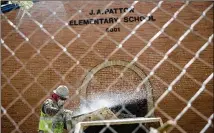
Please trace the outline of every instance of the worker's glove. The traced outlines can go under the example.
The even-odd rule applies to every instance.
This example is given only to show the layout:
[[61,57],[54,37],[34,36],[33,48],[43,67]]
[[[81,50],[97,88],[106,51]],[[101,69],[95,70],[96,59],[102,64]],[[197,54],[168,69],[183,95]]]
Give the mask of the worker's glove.
[[73,111],[66,109],[64,109],[64,112],[71,115],[73,114]]
[[72,119],[73,111],[65,109],[64,110],[64,116],[66,120],[71,120]]

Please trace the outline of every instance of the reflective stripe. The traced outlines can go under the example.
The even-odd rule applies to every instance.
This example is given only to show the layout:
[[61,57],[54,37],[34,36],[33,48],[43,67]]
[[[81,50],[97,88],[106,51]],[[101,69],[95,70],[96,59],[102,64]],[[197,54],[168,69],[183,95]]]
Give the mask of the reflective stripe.
[[53,121],[53,117],[48,117],[40,116],[40,120],[42,120]]

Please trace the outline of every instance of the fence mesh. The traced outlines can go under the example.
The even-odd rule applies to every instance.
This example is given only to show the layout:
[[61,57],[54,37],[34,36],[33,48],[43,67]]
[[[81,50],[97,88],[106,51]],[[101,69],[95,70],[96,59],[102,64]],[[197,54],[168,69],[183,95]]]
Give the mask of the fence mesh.
[[[152,2],[133,1],[135,2],[123,1],[118,2],[112,1],[74,1],[70,2],[56,1],[40,1],[34,3],[30,9],[21,8],[5,13],[1,13],[1,108],[1,132],[10,132],[14,133],[19,132],[37,132],[40,115],[41,106],[45,99],[50,96],[54,89],[61,84],[68,86],[71,95],[64,108],[72,110],[79,110],[87,113],[88,109],[84,108],[86,103],[90,109],[99,109],[106,106],[110,108],[120,105],[124,105],[115,112],[118,117],[122,115],[130,117],[136,116],[153,117],[160,117],[164,124],[170,120],[176,124],[166,132],[179,132],[183,133],[190,132],[197,132],[204,133],[213,131],[213,2],[168,2],[164,1]],[[100,130],[100,133],[106,132],[110,132],[114,133],[119,132],[108,124]],[[99,19],[104,19],[107,18],[117,18],[115,22],[110,23],[97,24]],[[136,133],[140,129],[150,132],[144,125],[140,124],[131,132]],[[143,101],[140,107],[126,106],[136,101]],[[110,9],[115,9],[114,13],[104,12]],[[81,24],[84,20],[89,20],[89,24]],[[113,32],[108,32],[106,28],[116,30]],[[89,15],[92,9],[96,14]],[[96,13],[99,9],[105,13]],[[139,16],[143,16],[143,19],[139,21]],[[140,114],[135,113],[140,110]],[[130,21],[125,22],[126,18]],[[153,16],[154,21],[151,20]]]

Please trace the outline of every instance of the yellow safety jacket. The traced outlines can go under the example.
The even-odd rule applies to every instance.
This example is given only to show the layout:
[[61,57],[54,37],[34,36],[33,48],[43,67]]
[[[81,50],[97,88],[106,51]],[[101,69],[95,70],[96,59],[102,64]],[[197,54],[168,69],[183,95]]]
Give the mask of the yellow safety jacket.
[[64,127],[64,125],[63,121],[54,122],[54,117],[50,116],[46,114],[41,111],[39,125],[39,131],[43,131],[45,133],[63,133]]

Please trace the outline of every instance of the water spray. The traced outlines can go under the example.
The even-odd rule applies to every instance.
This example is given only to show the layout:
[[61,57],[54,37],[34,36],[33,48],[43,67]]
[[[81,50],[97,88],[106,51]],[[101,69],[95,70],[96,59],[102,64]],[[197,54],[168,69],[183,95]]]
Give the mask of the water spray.
[[74,111],[74,115],[77,115],[86,114],[94,111],[105,107],[110,108],[111,108],[115,107],[119,105],[130,104],[132,103],[146,98],[146,93],[142,91],[143,92],[121,92],[116,92],[100,93],[92,94],[86,99],[88,100],[82,100],[80,106],[79,110],[78,111]]

